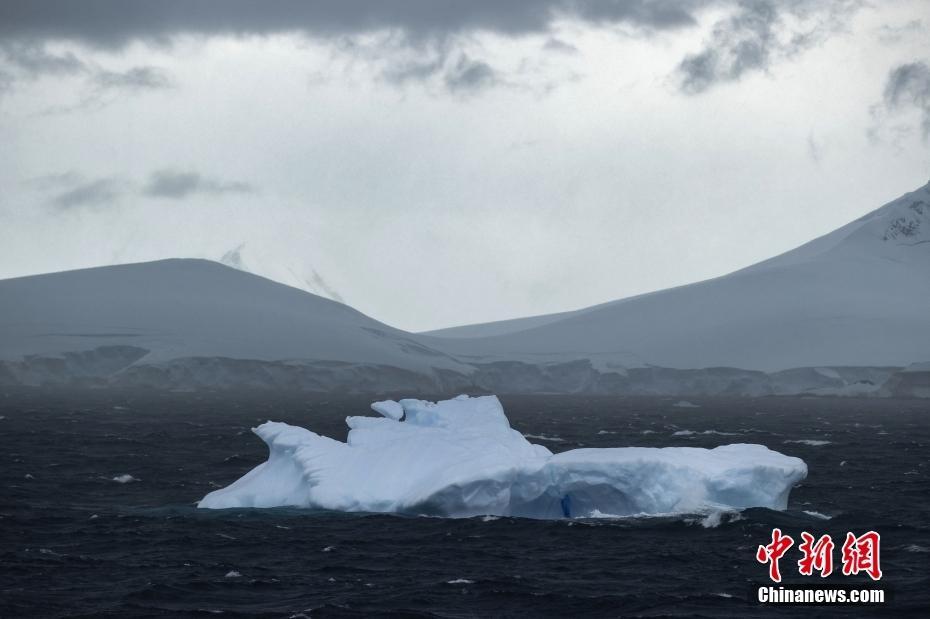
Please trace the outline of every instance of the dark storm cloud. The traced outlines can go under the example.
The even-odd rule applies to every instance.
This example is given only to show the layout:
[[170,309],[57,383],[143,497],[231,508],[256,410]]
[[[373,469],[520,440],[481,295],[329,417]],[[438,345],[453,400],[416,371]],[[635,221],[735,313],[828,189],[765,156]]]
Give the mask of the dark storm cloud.
[[[389,83],[400,85],[413,81],[432,81],[454,94],[473,93],[504,82],[489,61],[464,57],[457,40],[473,32],[486,31],[508,36],[548,33],[556,21],[565,20],[603,26],[624,25],[647,33],[695,25],[697,13],[709,4],[731,0],[274,0],[24,0],[0,1],[0,40],[42,49],[48,41],[76,41],[93,47],[120,48],[135,40],[168,44],[177,36],[302,34],[309,37],[330,40],[352,53],[353,41],[367,33],[386,32],[392,35],[377,45],[361,44],[358,51],[380,66],[379,74]],[[89,83],[136,91],[164,87],[166,82],[138,71],[123,78],[105,71],[88,78]],[[100,97],[93,95],[76,106],[55,107],[51,112],[66,111],[100,105]],[[571,51],[571,45],[565,44],[561,51]]]
[[179,200],[195,194],[210,194],[214,195],[230,193],[237,193],[242,194],[255,192],[254,186],[244,182],[227,182],[203,177],[199,173],[187,171],[161,170],[152,174],[142,191],[143,195],[158,198]]
[[113,178],[102,178],[78,184],[72,188],[52,198],[52,204],[61,209],[70,209],[79,207],[108,205],[116,201],[121,192],[119,182]]
[[625,23],[652,29],[677,28],[695,23],[694,11],[705,4],[706,0],[448,0],[157,0],[6,0],[0,4],[0,38],[74,39],[101,46],[120,46],[134,39],[166,39],[179,34],[269,34],[297,31],[319,36],[346,34],[384,29],[399,29],[413,38],[434,37],[474,30],[486,30],[508,34],[522,34],[546,31],[554,19],[565,18],[603,24]]
[[919,61],[900,65],[891,70],[887,78],[883,94],[883,105],[886,110],[893,112],[916,108],[921,114],[921,126],[924,139],[930,138],[930,66],[925,62]]
[[[775,61],[791,57],[821,42],[831,34],[843,28],[850,17],[861,4],[861,0],[784,0],[777,2],[770,0],[740,0],[732,14],[714,24],[711,36],[701,51],[684,57],[678,68],[681,91],[690,94],[701,93],[720,83],[736,81],[750,73],[767,70]],[[792,26],[787,25],[786,17],[791,17]]]
[[[506,83],[485,60],[463,61],[451,41],[473,32],[486,31],[508,36],[551,33],[555,22],[565,20],[600,26],[625,26],[646,34],[696,25],[702,12],[710,7],[733,9],[716,24],[704,48],[682,59],[677,73],[683,93],[700,93],[717,84],[737,80],[749,73],[767,70],[772,63],[815,45],[840,26],[864,0],[318,0],[81,0],[8,0],[0,3],[0,41],[29,42],[68,39],[99,47],[119,48],[134,40],[169,42],[178,35],[269,35],[295,32],[311,37],[338,40],[378,31],[394,33],[393,46],[415,51],[413,61],[395,53],[381,73],[387,81],[396,84],[433,79],[455,93],[473,92],[489,85]],[[551,39],[544,46],[545,51],[572,51],[571,42]]]

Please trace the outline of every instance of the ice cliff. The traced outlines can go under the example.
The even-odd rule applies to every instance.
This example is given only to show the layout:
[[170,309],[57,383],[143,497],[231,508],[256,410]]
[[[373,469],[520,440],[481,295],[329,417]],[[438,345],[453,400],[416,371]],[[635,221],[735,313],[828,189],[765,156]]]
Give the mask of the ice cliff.
[[805,462],[754,444],[734,444],[711,448],[641,448],[577,449],[555,454],[542,446],[529,443],[523,435],[511,428],[497,397],[461,397],[436,403],[411,399],[377,402],[371,406],[381,417],[347,417],[350,432],[345,443],[288,424],[267,422],[252,430],[269,445],[269,459],[227,487],[211,492],[198,503],[203,509],[291,506],[347,511],[385,512],[456,517],[491,515],[542,518],[617,516],[694,512],[706,509],[760,507],[785,510],[791,488],[808,474]]

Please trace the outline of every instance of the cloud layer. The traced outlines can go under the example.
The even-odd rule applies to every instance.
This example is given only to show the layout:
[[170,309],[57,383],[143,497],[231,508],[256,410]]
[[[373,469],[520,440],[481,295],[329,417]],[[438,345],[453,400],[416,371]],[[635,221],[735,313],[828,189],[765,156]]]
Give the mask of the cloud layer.
[[674,28],[694,24],[694,11],[707,4],[706,0],[514,0],[470,0],[466,2],[454,0],[322,0],[311,2],[292,0],[198,0],[161,0],[154,2],[115,0],[86,0],[79,3],[66,0],[27,0],[0,3],[0,37],[53,38],[74,39],[101,46],[120,46],[134,39],[158,39],[183,34],[270,34],[299,31],[324,36],[387,29],[401,30],[413,38],[435,37],[475,30],[484,30],[507,34],[526,34],[546,31],[555,19],[571,19],[594,23],[618,24],[623,23],[657,29]]
[[[546,35],[548,41],[540,50],[570,52],[575,49],[572,43],[551,36],[557,24],[568,22],[606,28],[624,27],[646,36],[697,25],[710,9],[722,13],[702,48],[683,57],[676,70],[681,92],[698,95],[721,83],[736,81],[751,73],[768,70],[775,62],[790,58],[843,29],[865,0],[510,0],[503,2],[496,0],[321,0],[309,3],[296,0],[160,0],[156,3],[119,0],[15,0],[0,3],[0,51],[5,45],[8,62],[33,73],[85,71],[83,63],[72,55],[54,55],[44,50],[44,41],[74,41],[98,48],[118,49],[133,41],[167,43],[179,36],[260,36],[297,33],[313,38],[350,38],[374,32],[393,33],[375,46],[380,49],[364,51],[357,42],[342,46],[342,52],[357,46],[364,56],[392,57],[382,76],[393,85],[435,79],[451,94],[462,94],[509,82],[492,61],[466,53],[459,39],[481,31],[503,36]],[[165,87],[167,81],[144,73],[141,68],[116,83],[151,88]],[[97,83],[107,83],[107,71],[97,76]],[[398,50],[416,51],[412,61]],[[0,86],[11,79],[8,73],[0,78]]]

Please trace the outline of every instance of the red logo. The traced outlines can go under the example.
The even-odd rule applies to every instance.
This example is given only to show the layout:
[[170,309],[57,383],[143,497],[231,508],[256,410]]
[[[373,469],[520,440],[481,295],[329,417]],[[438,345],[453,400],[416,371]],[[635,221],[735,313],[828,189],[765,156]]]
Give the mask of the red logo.
[[842,571],[843,575],[854,575],[862,571],[866,572],[873,580],[878,581],[882,576],[879,560],[880,548],[880,535],[874,531],[869,531],[861,536],[856,537],[852,532],[848,532],[842,548],[842,558],[843,564]]
[[800,574],[810,576],[816,568],[822,578],[833,572],[833,560],[832,555],[834,544],[830,535],[824,535],[815,542],[814,536],[807,532],[801,532],[802,542],[798,548],[804,555],[798,562]]
[[[876,581],[882,579],[882,572],[880,566],[880,534],[874,531],[870,531],[858,537],[853,532],[848,532],[842,548],[842,574],[848,576],[863,572]],[[817,571],[821,577],[826,577],[833,572],[833,552],[835,545],[830,535],[826,534],[818,538],[806,531],[801,533],[802,542],[797,546],[803,557],[797,561],[799,573],[807,577]],[[793,538],[783,534],[779,528],[773,528],[770,544],[757,546],[756,559],[759,563],[769,564],[769,577],[774,582],[782,582],[779,561],[794,544]]]
[[771,580],[775,582],[781,582],[781,576],[779,566],[779,560],[787,551],[794,544],[794,540],[789,536],[783,536],[779,527],[772,530],[772,539],[771,543],[765,546],[760,545],[757,550],[756,557],[757,561],[764,564],[769,562],[769,575]]

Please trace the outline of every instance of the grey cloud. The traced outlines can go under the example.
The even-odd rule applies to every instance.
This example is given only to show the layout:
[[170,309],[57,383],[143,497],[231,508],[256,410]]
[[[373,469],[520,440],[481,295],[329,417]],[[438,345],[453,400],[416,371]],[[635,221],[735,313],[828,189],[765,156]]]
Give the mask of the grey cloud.
[[924,139],[930,138],[930,67],[926,62],[919,61],[900,65],[891,70],[885,84],[882,103],[885,110],[889,112],[895,112],[910,109],[915,109],[919,111],[921,116],[921,126]]
[[477,91],[492,85],[497,81],[497,74],[490,65],[482,61],[473,60],[463,54],[444,76],[444,84],[451,91],[455,93],[463,93]]
[[78,207],[107,205],[116,201],[121,192],[119,182],[113,178],[106,177],[79,184],[53,198],[52,204],[61,209],[70,209]]
[[701,93],[717,82],[737,80],[746,72],[767,66],[771,52],[774,24],[778,18],[777,10],[772,4],[764,0],[741,1],[738,11],[730,17],[716,24],[713,30],[712,40],[705,49],[698,53],[688,56],[681,62],[679,69],[682,74],[682,90],[689,93]]
[[142,191],[143,195],[158,198],[179,200],[195,194],[254,193],[256,189],[251,185],[244,182],[225,182],[203,177],[199,173],[170,170],[162,170],[153,173]]
[[420,81],[429,79],[442,73],[452,52],[451,42],[446,39],[440,39],[418,42],[411,54],[404,54],[404,48],[409,42],[390,37],[386,40],[376,42],[373,47],[360,44],[354,41],[344,41],[343,51],[349,51],[369,62],[383,60],[384,52],[393,59],[381,72],[381,76],[387,81],[395,85],[402,85],[409,81]]
[[100,95],[107,91],[135,92],[168,88],[172,84],[166,73],[157,67],[147,66],[132,67],[123,71],[112,71],[84,62],[71,51],[53,53],[44,41],[0,41],[0,63],[0,91],[11,89],[18,80],[33,80],[47,75],[56,76],[81,76],[90,90],[79,104],[70,106],[59,106],[60,112],[100,105]]
[[[484,60],[462,60],[456,41],[475,32],[492,32],[507,36],[548,33],[556,21],[565,20],[605,26],[624,25],[650,32],[696,25],[696,13],[710,3],[729,0],[313,0],[160,0],[153,2],[126,0],[9,0],[0,3],[0,41],[33,41],[68,40],[105,48],[119,48],[136,39],[164,44],[181,35],[270,35],[282,33],[299,33],[309,37],[327,39],[339,44],[375,32],[391,33],[368,62],[380,65],[382,78],[393,84],[433,80],[455,94],[475,92],[501,81],[496,70]],[[135,90],[164,87],[166,83],[138,73],[123,79],[105,72],[92,79],[112,87],[136,85]],[[51,111],[67,111],[102,104],[93,95],[87,102]]]
[[547,51],[564,53],[567,54],[575,54],[579,52],[578,48],[562,40],[550,36],[543,45],[543,49]]
[[135,92],[139,91],[164,89],[171,87],[171,82],[164,71],[156,67],[148,66],[132,67],[124,72],[101,70],[94,75],[93,82],[96,87],[103,90],[119,90]]
[[895,44],[907,37],[919,33],[924,30],[924,25],[921,19],[913,19],[904,24],[897,26],[887,25],[883,25],[876,30],[877,37],[880,42],[887,45]]
[[56,104],[43,109],[39,115],[46,116],[101,109],[115,102],[122,96],[140,94],[144,92],[173,88],[173,82],[163,70],[149,66],[140,66],[121,71],[97,69],[87,74],[84,92],[76,101]]
[[[605,24],[628,23],[648,28],[659,29],[668,29],[694,25],[696,23],[695,12],[710,3],[706,0],[572,0],[565,2],[553,2],[552,12],[558,16],[580,19],[592,23]],[[530,8],[535,4],[529,1]]]
[[53,206],[63,210],[85,207],[113,205],[122,197],[130,195],[178,200],[197,194],[219,195],[224,194],[247,194],[257,192],[251,184],[239,181],[219,181],[191,171],[160,170],[150,174],[145,184],[141,187],[130,179],[122,179],[115,177],[105,177],[89,179],[74,171],[37,177],[25,181],[26,185],[42,192],[56,192],[49,201]]
[[40,176],[28,179],[23,183],[27,186],[41,190],[46,190],[59,189],[67,187],[72,187],[80,183],[82,179],[80,175],[73,171],[69,171],[62,173],[52,174]]
[[477,30],[486,30],[509,34],[522,34],[546,31],[555,19],[573,19],[592,23],[615,24],[624,23],[654,29],[677,28],[695,23],[694,12],[708,0],[394,0],[320,0],[313,2],[297,0],[198,0],[160,0],[156,2],[117,0],[8,0],[0,4],[0,38],[74,39],[101,46],[121,46],[134,39],[165,40],[180,34],[254,34],[263,35],[295,31],[324,36],[388,29],[401,30],[413,38],[439,36]]
[[47,75],[61,76],[79,74],[85,72],[87,68],[85,64],[71,52],[67,52],[58,54],[48,51],[44,43],[33,41],[0,41],[0,94],[12,90],[16,81],[24,79],[34,79]]
[[86,70],[85,64],[71,52],[56,54],[48,51],[44,44],[33,41],[8,41],[0,45],[0,55],[6,64],[14,67],[30,75],[42,75],[47,74],[56,75],[81,73]]
[[[734,13],[717,23],[705,48],[683,59],[677,71],[683,92],[700,93],[717,83],[737,80],[747,73],[767,69],[772,62],[818,43],[844,19],[845,14],[866,0],[615,0],[263,0],[160,0],[156,2],[117,0],[10,0],[0,3],[0,41],[74,40],[93,46],[117,48],[136,40],[168,43],[179,35],[266,35],[293,33],[336,41],[380,31],[392,33],[393,58],[382,59],[383,77],[391,83],[437,79],[453,92],[472,92],[486,85],[505,82],[485,60],[474,60],[467,66],[460,66],[448,43],[475,32],[493,32],[504,36],[550,35],[556,23],[564,20],[609,27],[625,26],[649,33],[693,26],[708,7],[732,7]],[[787,32],[783,13],[799,19],[810,30]],[[572,52],[572,44],[550,38],[543,50]],[[428,50],[423,61],[415,52]],[[147,81],[149,89],[157,82]]]
[[[678,66],[681,90],[688,94],[699,94],[720,83],[736,81],[749,73],[767,70],[774,61],[791,57],[821,42],[830,35],[843,28],[858,7],[862,4],[860,0],[785,0],[777,3],[771,0],[739,0],[734,12],[714,25],[711,36],[701,51],[685,57]],[[791,26],[787,25],[786,16],[791,16]]]
[[462,95],[475,93],[502,81],[498,72],[486,61],[473,58],[457,48],[457,42],[446,39],[437,39],[419,42],[411,49],[404,49],[405,41],[390,40],[377,42],[372,46],[358,44],[344,49],[369,62],[383,64],[379,75],[390,84],[401,86],[412,81],[420,82],[434,80],[444,89],[454,94]]
[[419,61],[401,61],[387,67],[382,73],[382,77],[392,84],[401,85],[409,81],[416,80],[426,80],[436,75],[442,71],[445,60],[443,56],[434,59]]

